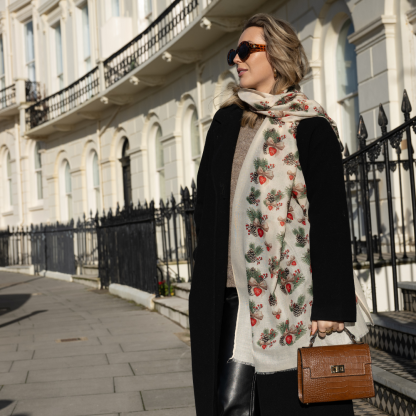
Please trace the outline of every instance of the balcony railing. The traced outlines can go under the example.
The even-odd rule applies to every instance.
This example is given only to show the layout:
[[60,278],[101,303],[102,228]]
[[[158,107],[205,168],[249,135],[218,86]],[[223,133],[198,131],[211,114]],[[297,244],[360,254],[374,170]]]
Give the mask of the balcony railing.
[[46,122],[54,119],[89,100],[91,98],[99,93],[99,71],[97,66],[95,68],[73,83],[64,89],[38,102],[26,109],[26,129],[30,130]]
[[25,84],[25,92],[26,102],[34,102],[38,101],[42,98],[41,96],[40,87],[40,83],[35,81],[26,81]]
[[16,104],[16,88],[15,84],[13,84],[1,90],[0,91],[0,110],[4,109],[11,106],[12,105]]
[[125,76],[137,67],[146,61],[172,40],[193,21],[194,21],[198,14],[197,8],[198,4],[198,0],[175,0],[163,13],[142,32],[135,38],[118,51],[104,61],[105,84],[107,88]]

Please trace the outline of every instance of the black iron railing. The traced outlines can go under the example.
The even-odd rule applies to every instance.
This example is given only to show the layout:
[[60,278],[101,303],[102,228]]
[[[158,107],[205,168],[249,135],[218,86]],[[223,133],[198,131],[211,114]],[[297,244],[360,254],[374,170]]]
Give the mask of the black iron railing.
[[42,98],[41,96],[40,87],[40,83],[35,81],[31,81],[27,80],[26,82],[25,80],[25,92],[26,102],[34,102],[38,101]]
[[4,109],[11,106],[12,105],[16,104],[16,88],[15,84],[13,84],[9,86],[0,90],[0,110]]
[[146,61],[171,41],[192,22],[196,18],[198,10],[198,0],[175,0],[168,8],[141,33],[131,41],[104,61],[105,81],[107,88],[125,76],[134,69]]
[[25,112],[26,116],[26,129],[29,130],[54,119],[84,103],[99,93],[99,72],[98,67],[96,67],[73,83],[64,89],[39,101],[27,108]]
[[362,116],[360,117],[357,137],[360,149],[351,156],[346,146],[344,162],[345,180],[352,237],[353,261],[360,265],[367,263],[370,271],[373,311],[377,313],[377,298],[375,268],[382,266],[391,266],[393,285],[395,311],[399,310],[399,303],[397,283],[398,264],[415,260],[416,212],[414,165],[413,149],[411,141],[411,128],[416,132],[416,117],[410,118],[411,106],[406,91],[404,91],[402,106],[405,122],[394,130],[387,132],[388,121],[382,105],[379,106],[378,123],[381,129],[382,136],[366,146],[367,132]]

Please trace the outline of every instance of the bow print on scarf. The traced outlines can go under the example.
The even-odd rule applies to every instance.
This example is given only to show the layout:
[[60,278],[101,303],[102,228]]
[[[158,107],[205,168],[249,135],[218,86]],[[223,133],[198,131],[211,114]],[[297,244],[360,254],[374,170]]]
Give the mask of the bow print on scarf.
[[[251,110],[266,116],[251,143],[238,178],[232,209],[231,224],[231,261],[239,302],[233,356],[228,360],[241,362],[254,366],[256,372],[265,374],[297,368],[297,348],[308,345],[311,325],[310,315],[313,302],[312,271],[309,246],[308,197],[296,142],[297,128],[300,120],[309,117],[323,117],[329,122],[337,137],[342,151],[343,147],[335,123],[318,103],[309,99],[302,93],[291,87],[281,94],[273,95],[250,89],[241,88],[238,93],[239,98],[250,106]],[[347,323],[351,332],[360,339],[368,330],[361,312],[357,307],[357,323]],[[346,333],[336,333],[322,340],[317,338],[317,345],[346,344],[350,342]]]

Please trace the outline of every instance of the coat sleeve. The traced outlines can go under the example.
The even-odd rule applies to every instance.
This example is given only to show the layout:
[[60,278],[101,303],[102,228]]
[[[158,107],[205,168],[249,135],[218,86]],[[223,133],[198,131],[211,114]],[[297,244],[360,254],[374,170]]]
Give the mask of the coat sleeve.
[[[202,222],[203,210],[205,196],[205,191],[206,183],[209,177],[209,173],[214,145],[213,143],[215,139],[214,136],[217,122],[214,115],[214,118],[208,131],[205,143],[197,176],[197,194],[195,207],[194,214],[194,218],[196,230],[197,240],[199,234]],[[193,252],[193,259],[196,260],[196,255],[198,244],[197,245]]]
[[321,117],[301,120],[298,127],[297,140],[300,163],[305,179],[309,208],[308,212],[310,224],[310,249],[313,285],[313,302],[311,316],[311,320],[320,320],[350,322],[356,322],[356,308],[350,230],[341,151],[338,140],[331,126],[327,120]]

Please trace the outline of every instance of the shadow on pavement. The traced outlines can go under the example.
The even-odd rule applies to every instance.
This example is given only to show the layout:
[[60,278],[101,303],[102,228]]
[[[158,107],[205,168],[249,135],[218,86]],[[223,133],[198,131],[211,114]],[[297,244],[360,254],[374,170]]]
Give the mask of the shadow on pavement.
[[[15,401],[11,400],[0,400],[0,410],[5,408],[7,407]],[[12,416],[31,416],[27,413],[16,413]]]

